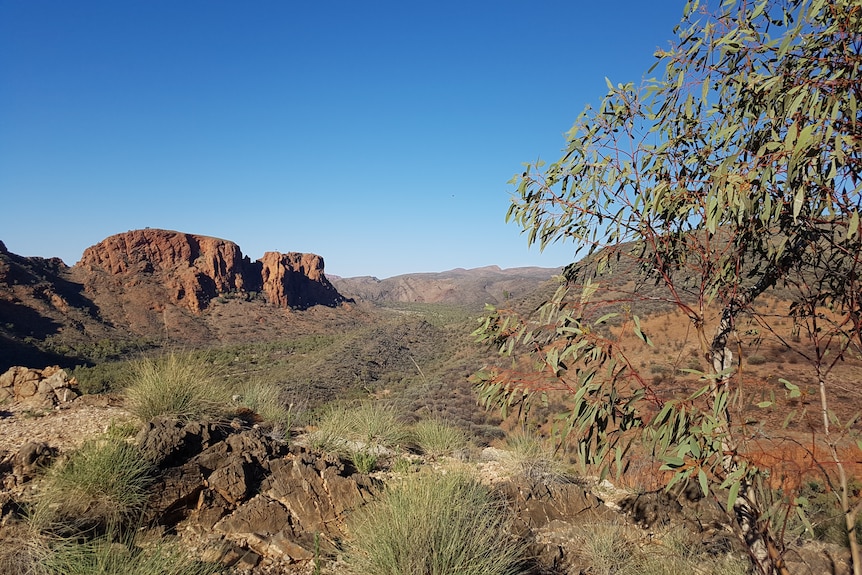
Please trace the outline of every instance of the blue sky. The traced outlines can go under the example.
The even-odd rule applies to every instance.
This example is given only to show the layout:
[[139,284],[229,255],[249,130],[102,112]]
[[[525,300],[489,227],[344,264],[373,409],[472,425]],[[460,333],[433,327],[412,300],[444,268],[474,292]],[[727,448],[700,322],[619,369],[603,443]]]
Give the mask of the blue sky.
[[233,240],[254,260],[267,251],[309,251],[323,256],[329,275],[380,277],[490,265],[554,267],[571,261],[573,245],[529,249],[518,226],[503,221],[513,189],[507,182],[527,160],[559,158],[565,134],[586,104],[596,104],[606,91],[605,79],[639,82],[653,62],[654,49],[667,46],[682,11],[682,2],[501,0],[414,2],[410,1],[136,0],[0,0],[0,238],[10,251],[27,256],[58,256],[71,266],[86,248],[113,234],[145,227],[172,229]]

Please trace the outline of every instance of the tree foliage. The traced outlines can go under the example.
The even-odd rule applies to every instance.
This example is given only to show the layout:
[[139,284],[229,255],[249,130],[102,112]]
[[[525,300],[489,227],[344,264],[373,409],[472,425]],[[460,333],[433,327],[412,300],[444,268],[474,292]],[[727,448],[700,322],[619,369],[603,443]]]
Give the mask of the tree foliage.
[[[753,304],[769,289],[782,285],[795,294],[792,310],[801,326],[819,320],[822,351],[807,358],[822,368],[862,347],[862,310],[860,306],[862,115],[859,108],[862,97],[862,5],[856,0],[727,0],[717,7],[692,0],[686,6],[673,43],[656,54],[659,73],[639,86],[608,83],[608,92],[598,108],[587,107],[568,133],[565,153],[558,162],[529,164],[512,182],[518,189],[506,218],[522,226],[530,244],[573,243],[575,261],[564,270],[562,287],[537,313],[524,317],[511,310],[489,309],[476,335],[516,358],[509,369],[492,369],[480,375],[481,396],[488,405],[513,406],[555,389],[570,395],[569,434],[584,461],[623,468],[632,443],[649,444],[673,474],[671,482],[696,479],[705,493],[723,492],[720,503],[733,515],[760,571],[782,570],[776,510],[794,507],[787,499],[770,508],[754,489],[770,473],[748,458],[750,440],[763,431],[743,418],[742,375],[728,345],[741,316],[751,316],[768,330],[771,322],[758,314]],[[626,329],[651,346],[631,303],[646,298],[666,300],[688,317],[707,365],[700,389],[673,397],[647,380],[630,358],[618,335]],[[600,298],[605,271],[623,266],[638,270],[640,283]],[[825,431],[829,435],[828,404],[823,400]],[[794,394],[794,383],[787,381],[785,393]],[[608,330],[608,322],[618,322],[622,329]]]

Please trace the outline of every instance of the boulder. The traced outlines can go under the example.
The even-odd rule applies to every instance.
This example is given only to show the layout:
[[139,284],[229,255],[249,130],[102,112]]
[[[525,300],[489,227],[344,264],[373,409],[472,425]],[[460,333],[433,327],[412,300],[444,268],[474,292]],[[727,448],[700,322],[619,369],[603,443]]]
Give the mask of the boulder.
[[43,369],[28,368],[21,366],[13,366],[0,376],[0,402],[9,402],[33,408],[49,408],[70,402],[80,395],[75,378],[70,378],[65,371],[56,366],[47,367]]

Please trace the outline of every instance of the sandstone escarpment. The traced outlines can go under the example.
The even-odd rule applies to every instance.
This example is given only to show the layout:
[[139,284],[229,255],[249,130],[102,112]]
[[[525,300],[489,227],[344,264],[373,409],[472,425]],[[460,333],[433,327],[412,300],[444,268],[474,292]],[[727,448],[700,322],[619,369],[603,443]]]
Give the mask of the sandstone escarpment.
[[91,272],[104,272],[123,281],[139,282],[148,277],[157,277],[164,288],[170,301],[182,305],[195,313],[205,308],[210,300],[219,294],[242,290],[245,285],[243,257],[239,247],[235,243],[217,238],[156,229],[145,229],[114,235],[85,250],[81,260],[77,265]]
[[154,284],[164,291],[161,297],[151,298],[150,307],[158,311],[166,303],[176,304],[196,314],[207,308],[211,300],[223,294],[263,292],[270,304],[283,308],[307,308],[316,305],[334,306],[345,300],[328,281],[323,272],[323,259],[315,254],[267,252],[262,260],[251,262],[234,242],[211,237],[157,229],[145,229],[114,235],[87,249],[76,267],[85,272],[85,283],[90,285],[92,291],[99,291],[98,281],[112,283],[112,288],[120,290],[132,289],[143,284]]
[[345,301],[324,275],[324,258],[314,254],[292,252],[284,254],[277,252],[266,252],[260,262],[261,268],[262,291],[270,303],[279,307],[307,308],[317,304],[333,306]]

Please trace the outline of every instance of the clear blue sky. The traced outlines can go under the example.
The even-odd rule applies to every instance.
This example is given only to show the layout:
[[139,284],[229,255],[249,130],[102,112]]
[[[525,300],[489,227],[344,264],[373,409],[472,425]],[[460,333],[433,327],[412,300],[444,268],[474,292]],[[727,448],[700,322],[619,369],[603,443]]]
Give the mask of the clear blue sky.
[[373,275],[379,277],[491,265],[552,267],[570,262],[572,245],[528,249],[517,225],[503,222],[513,188],[506,183],[527,160],[559,158],[569,128],[586,103],[597,103],[606,90],[605,79],[639,82],[653,62],[654,49],[667,46],[683,5],[673,0],[462,1],[112,0],[0,0],[0,238],[12,252],[27,256],[58,256],[71,266],[86,248],[113,234],[144,227],[165,228],[234,240],[254,260],[267,251],[309,251],[324,256],[327,273],[343,276]]

